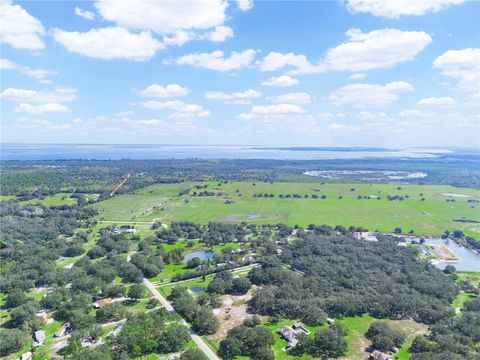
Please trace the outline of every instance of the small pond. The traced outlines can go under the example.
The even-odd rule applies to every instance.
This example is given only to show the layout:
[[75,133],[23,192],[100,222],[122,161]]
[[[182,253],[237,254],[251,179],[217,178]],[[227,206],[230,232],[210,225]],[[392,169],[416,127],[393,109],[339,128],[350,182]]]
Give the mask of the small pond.
[[198,286],[193,286],[189,288],[191,289],[190,290],[195,293],[199,293],[204,292],[204,289],[202,287]]
[[205,251],[195,251],[184,256],[183,262],[185,262],[185,263],[192,259],[197,257],[198,258],[203,261],[206,260],[213,258],[215,256],[215,252]]
[[[471,250],[463,246],[459,245],[453,240],[437,238],[425,238],[425,244],[441,245],[445,246],[456,254],[460,258],[460,262],[455,262],[449,263],[452,265],[459,271],[480,272],[480,255],[475,253]],[[438,263],[434,265],[443,270],[447,264],[447,263]],[[405,239],[409,242],[413,240],[419,241],[421,237],[409,237]]]
[[259,219],[261,216],[261,214],[246,214],[248,215],[234,216],[230,216],[225,218],[224,221],[233,221],[250,220]]

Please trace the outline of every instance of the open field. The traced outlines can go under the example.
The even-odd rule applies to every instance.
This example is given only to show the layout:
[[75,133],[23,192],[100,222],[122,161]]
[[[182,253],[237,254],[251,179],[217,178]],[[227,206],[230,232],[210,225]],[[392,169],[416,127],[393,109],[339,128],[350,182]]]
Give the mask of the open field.
[[[352,225],[361,226],[370,230],[391,231],[396,227],[401,227],[405,233],[412,229],[418,234],[440,234],[446,229],[461,229],[467,234],[478,237],[480,233],[480,224],[452,221],[456,219],[467,219],[473,221],[480,221],[479,203],[470,202],[480,200],[480,190],[437,185],[349,184],[293,183],[265,183],[233,182],[222,184],[210,182],[205,190],[221,192],[222,196],[178,196],[179,192],[193,185],[189,183],[153,185],[139,190],[134,194],[121,195],[94,205],[100,211],[99,220],[125,222],[129,221],[148,222],[159,220],[167,223],[173,221],[189,221],[204,223],[211,221],[271,223],[306,226],[311,223],[348,226]],[[280,194],[299,194],[302,198],[279,198]],[[274,197],[265,198],[253,197],[257,193],[274,194]],[[463,198],[441,195],[446,193],[467,195],[471,197]],[[404,200],[387,201],[387,196],[403,196]],[[225,200],[232,200],[232,204],[225,204]],[[317,195],[318,199],[313,199],[311,195]],[[326,198],[320,199],[323,194]]]

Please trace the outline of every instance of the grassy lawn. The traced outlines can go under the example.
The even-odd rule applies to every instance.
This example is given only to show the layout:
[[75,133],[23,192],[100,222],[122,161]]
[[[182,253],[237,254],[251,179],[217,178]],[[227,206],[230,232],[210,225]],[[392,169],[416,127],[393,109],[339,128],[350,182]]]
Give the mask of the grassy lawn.
[[[206,190],[219,189],[227,195],[208,197],[178,196],[179,192],[192,184],[157,184],[139,190],[134,194],[121,195],[93,205],[102,212],[97,218],[109,221],[135,221],[150,222],[154,220],[160,220],[166,223],[173,221],[192,221],[198,223],[206,223],[210,221],[269,223],[282,223],[305,226],[311,223],[348,226],[353,225],[362,226],[370,230],[391,231],[396,227],[400,227],[405,231],[413,230],[419,234],[441,234],[445,228],[454,229],[461,229],[466,233],[478,237],[480,230],[475,224],[454,222],[453,220],[463,218],[480,221],[480,214],[475,205],[462,198],[456,198],[454,202],[446,202],[447,197],[441,193],[456,193],[468,195],[475,199],[480,199],[480,190],[438,185],[401,185],[399,190],[398,185],[382,184],[339,184],[301,183],[265,183],[233,182],[221,185],[211,182]],[[281,199],[277,195],[294,193],[309,197],[298,199],[290,198]],[[387,195],[400,195],[406,197],[404,201],[387,201]],[[276,194],[274,198],[262,198],[252,197],[256,193]],[[325,195],[326,199],[311,199],[312,194]],[[358,199],[358,195],[372,197],[368,199]],[[233,200],[233,204],[224,204],[227,199]],[[421,202],[422,197],[427,200]]]
[[45,206],[49,207],[50,206],[73,205],[77,203],[77,199],[75,198],[71,198],[71,193],[58,193],[58,194],[47,196],[43,199],[34,199],[20,202],[20,204],[35,204],[40,203]]

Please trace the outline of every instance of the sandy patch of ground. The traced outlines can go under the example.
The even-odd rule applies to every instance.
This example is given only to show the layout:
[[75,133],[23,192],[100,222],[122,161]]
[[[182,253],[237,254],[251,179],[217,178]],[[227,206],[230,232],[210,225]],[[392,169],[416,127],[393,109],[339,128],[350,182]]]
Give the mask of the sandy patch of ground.
[[240,296],[226,295],[222,295],[223,304],[221,308],[215,309],[213,311],[220,323],[219,330],[213,335],[209,336],[209,339],[214,340],[226,337],[228,331],[234,327],[242,324],[244,320],[252,316],[249,312],[247,302],[252,298],[253,290],[253,286],[248,293]]

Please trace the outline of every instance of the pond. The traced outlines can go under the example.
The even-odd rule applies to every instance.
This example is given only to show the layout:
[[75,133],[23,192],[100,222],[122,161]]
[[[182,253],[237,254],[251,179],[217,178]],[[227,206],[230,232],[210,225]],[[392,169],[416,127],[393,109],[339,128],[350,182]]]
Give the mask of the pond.
[[[480,272],[480,255],[476,254],[472,250],[458,244],[453,240],[437,238],[426,238],[425,244],[439,245],[443,245],[452,251],[460,258],[460,262],[455,262],[449,263],[452,265],[459,271]],[[442,262],[434,264],[439,268],[443,270],[448,263],[440,263]],[[419,241],[421,239],[418,237],[409,237],[405,239],[409,242],[413,240]]]
[[198,258],[203,261],[206,260],[213,258],[215,256],[215,252],[205,251],[195,251],[184,256],[183,262],[185,262],[185,263],[194,258]]
[[259,219],[261,216],[261,214],[246,214],[248,215],[234,216],[230,216],[225,218],[224,221],[233,221],[250,220]]
[[204,292],[204,289],[202,287],[198,286],[193,286],[189,288],[191,289],[190,290],[195,293],[199,293]]

